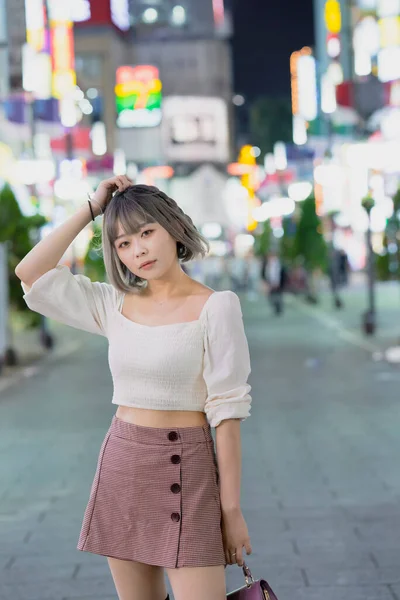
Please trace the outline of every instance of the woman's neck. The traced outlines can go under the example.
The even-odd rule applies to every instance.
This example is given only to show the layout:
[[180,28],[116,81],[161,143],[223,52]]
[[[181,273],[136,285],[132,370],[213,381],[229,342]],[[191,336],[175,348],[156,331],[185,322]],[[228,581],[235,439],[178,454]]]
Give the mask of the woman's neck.
[[183,290],[187,287],[191,280],[179,266],[179,270],[164,277],[156,280],[149,281],[146,287],[145,295],[155,300],[159,300],[168,299],[174,296],[181,295]]

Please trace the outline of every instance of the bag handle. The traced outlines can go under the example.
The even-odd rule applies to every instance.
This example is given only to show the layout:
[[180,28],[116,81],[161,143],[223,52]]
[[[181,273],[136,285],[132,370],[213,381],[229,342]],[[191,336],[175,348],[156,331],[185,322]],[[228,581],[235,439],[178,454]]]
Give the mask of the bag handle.
[[246,584],[246,587],[249,588],[253,585],[255,581],[253,577],[250,569],[244,561],[242,568]]
[[[242,568],[246,584],[246,587],[249,589],[255,582],[250,569],[244,561],[243,567]],[[271,600],[271,597],[268,590],[265,586],[261,584],[262,587],[262,591],[265,598],[265,600]],[[264,583],[266,582],[261,582]]]

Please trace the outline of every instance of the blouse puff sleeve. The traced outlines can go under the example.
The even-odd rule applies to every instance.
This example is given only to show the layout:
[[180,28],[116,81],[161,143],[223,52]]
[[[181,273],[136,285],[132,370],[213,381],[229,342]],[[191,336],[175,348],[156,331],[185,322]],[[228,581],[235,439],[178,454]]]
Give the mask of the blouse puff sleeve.
[[116,306],[118,293],[116,289],[110,284],[101,282],[93,282],[87,277],[81,274],[73,275],[67,265],[57,265],[56,267],[48,271],[35,281],[31,287],[21,282],[24,293],[23,297],[28,307],[32,310],[57,321],[82,330],[107,337],[107,321],[111,310]]
[[249,350],[244,328],[240,303],[238,296],[231,291],[215,292],[211,297],[206,313],[206,327],[204,365],[203,375],[207,388],[207,397],[205,407],[205,411],[208,421],[212,427],[217,427],[224,419],[239,419],[243,422],[250,414],[251,397],[249,393],[252,387],[246,382],[251,371]]

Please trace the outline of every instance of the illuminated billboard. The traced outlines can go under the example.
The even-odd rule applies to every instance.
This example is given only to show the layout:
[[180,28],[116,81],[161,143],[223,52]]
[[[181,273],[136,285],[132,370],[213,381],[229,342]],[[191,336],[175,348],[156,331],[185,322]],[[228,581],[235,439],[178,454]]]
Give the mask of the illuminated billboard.
[[317,78],[316,71],[316,63],[310,47],[304,47],[300,51],[296,51],[291,54],[290,61],[293,126],[293,138],[295,143],[300,145],[306,143],[307,139],[307,123],[317,119],[318,109]]
[[164,99],[163,106],[162,135],[165,156],[168,161],[191,162],[211,161],[222,162],[229,162],[229,136],[228,113],[226,102],[222,98],[209,97],[171,96]]
[[122,66],[117,69],[115,92],[116,97],[117,125],[122,128],[139,127],[154,127],[160,124],[162,116],[161,108],[162,100],[162,84],[159,76],[159,72],[158,68],[151,65],[140,65],[136,66]]
[[119,31],[125,32],[130,29],[129,0],[71,0],[72,20],[79,25],[98,25],[96,26],[111,24],[115,26]]
[[75,88],[76,84],[76,76],[74,68],[74,49],[73,26],[72,21],[56,21],[50,20],[50,34],[53,77],[52,94],[54,98],[61,99],[72,92]]

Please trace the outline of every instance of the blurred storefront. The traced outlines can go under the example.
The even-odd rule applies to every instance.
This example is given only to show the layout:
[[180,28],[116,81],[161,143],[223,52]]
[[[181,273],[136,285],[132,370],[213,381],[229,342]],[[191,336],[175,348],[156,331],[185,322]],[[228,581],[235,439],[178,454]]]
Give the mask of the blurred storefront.
[[[1,73],[0,144],[10,168],[2,170],[3,180],[11,184],[24,213],[31,214],[37,211],[45,215],[49,223],[42,233],[61,222],[86,200],[86,191],[92,191],[101,179],[117,173],[127,173],[132,179],[158,185],[176,194],[199,226],[216,221],[224,232],[239,220],[229,219],[229,211],[224,203],[228,178],[226,166],[232,156],[232,76],[230,44],[231,22],[228,4],[214,1],[173,6],[169,2],[131,3],[127,0],[82,0],[62,4],[53,0],[1,0],[0,9],[6,14],[0,34],[8,42],[0,57],[7,67]],[[91,228],[86,228],[86,243],[91,238]],[[76,257],[66,257],[73,263]]]

